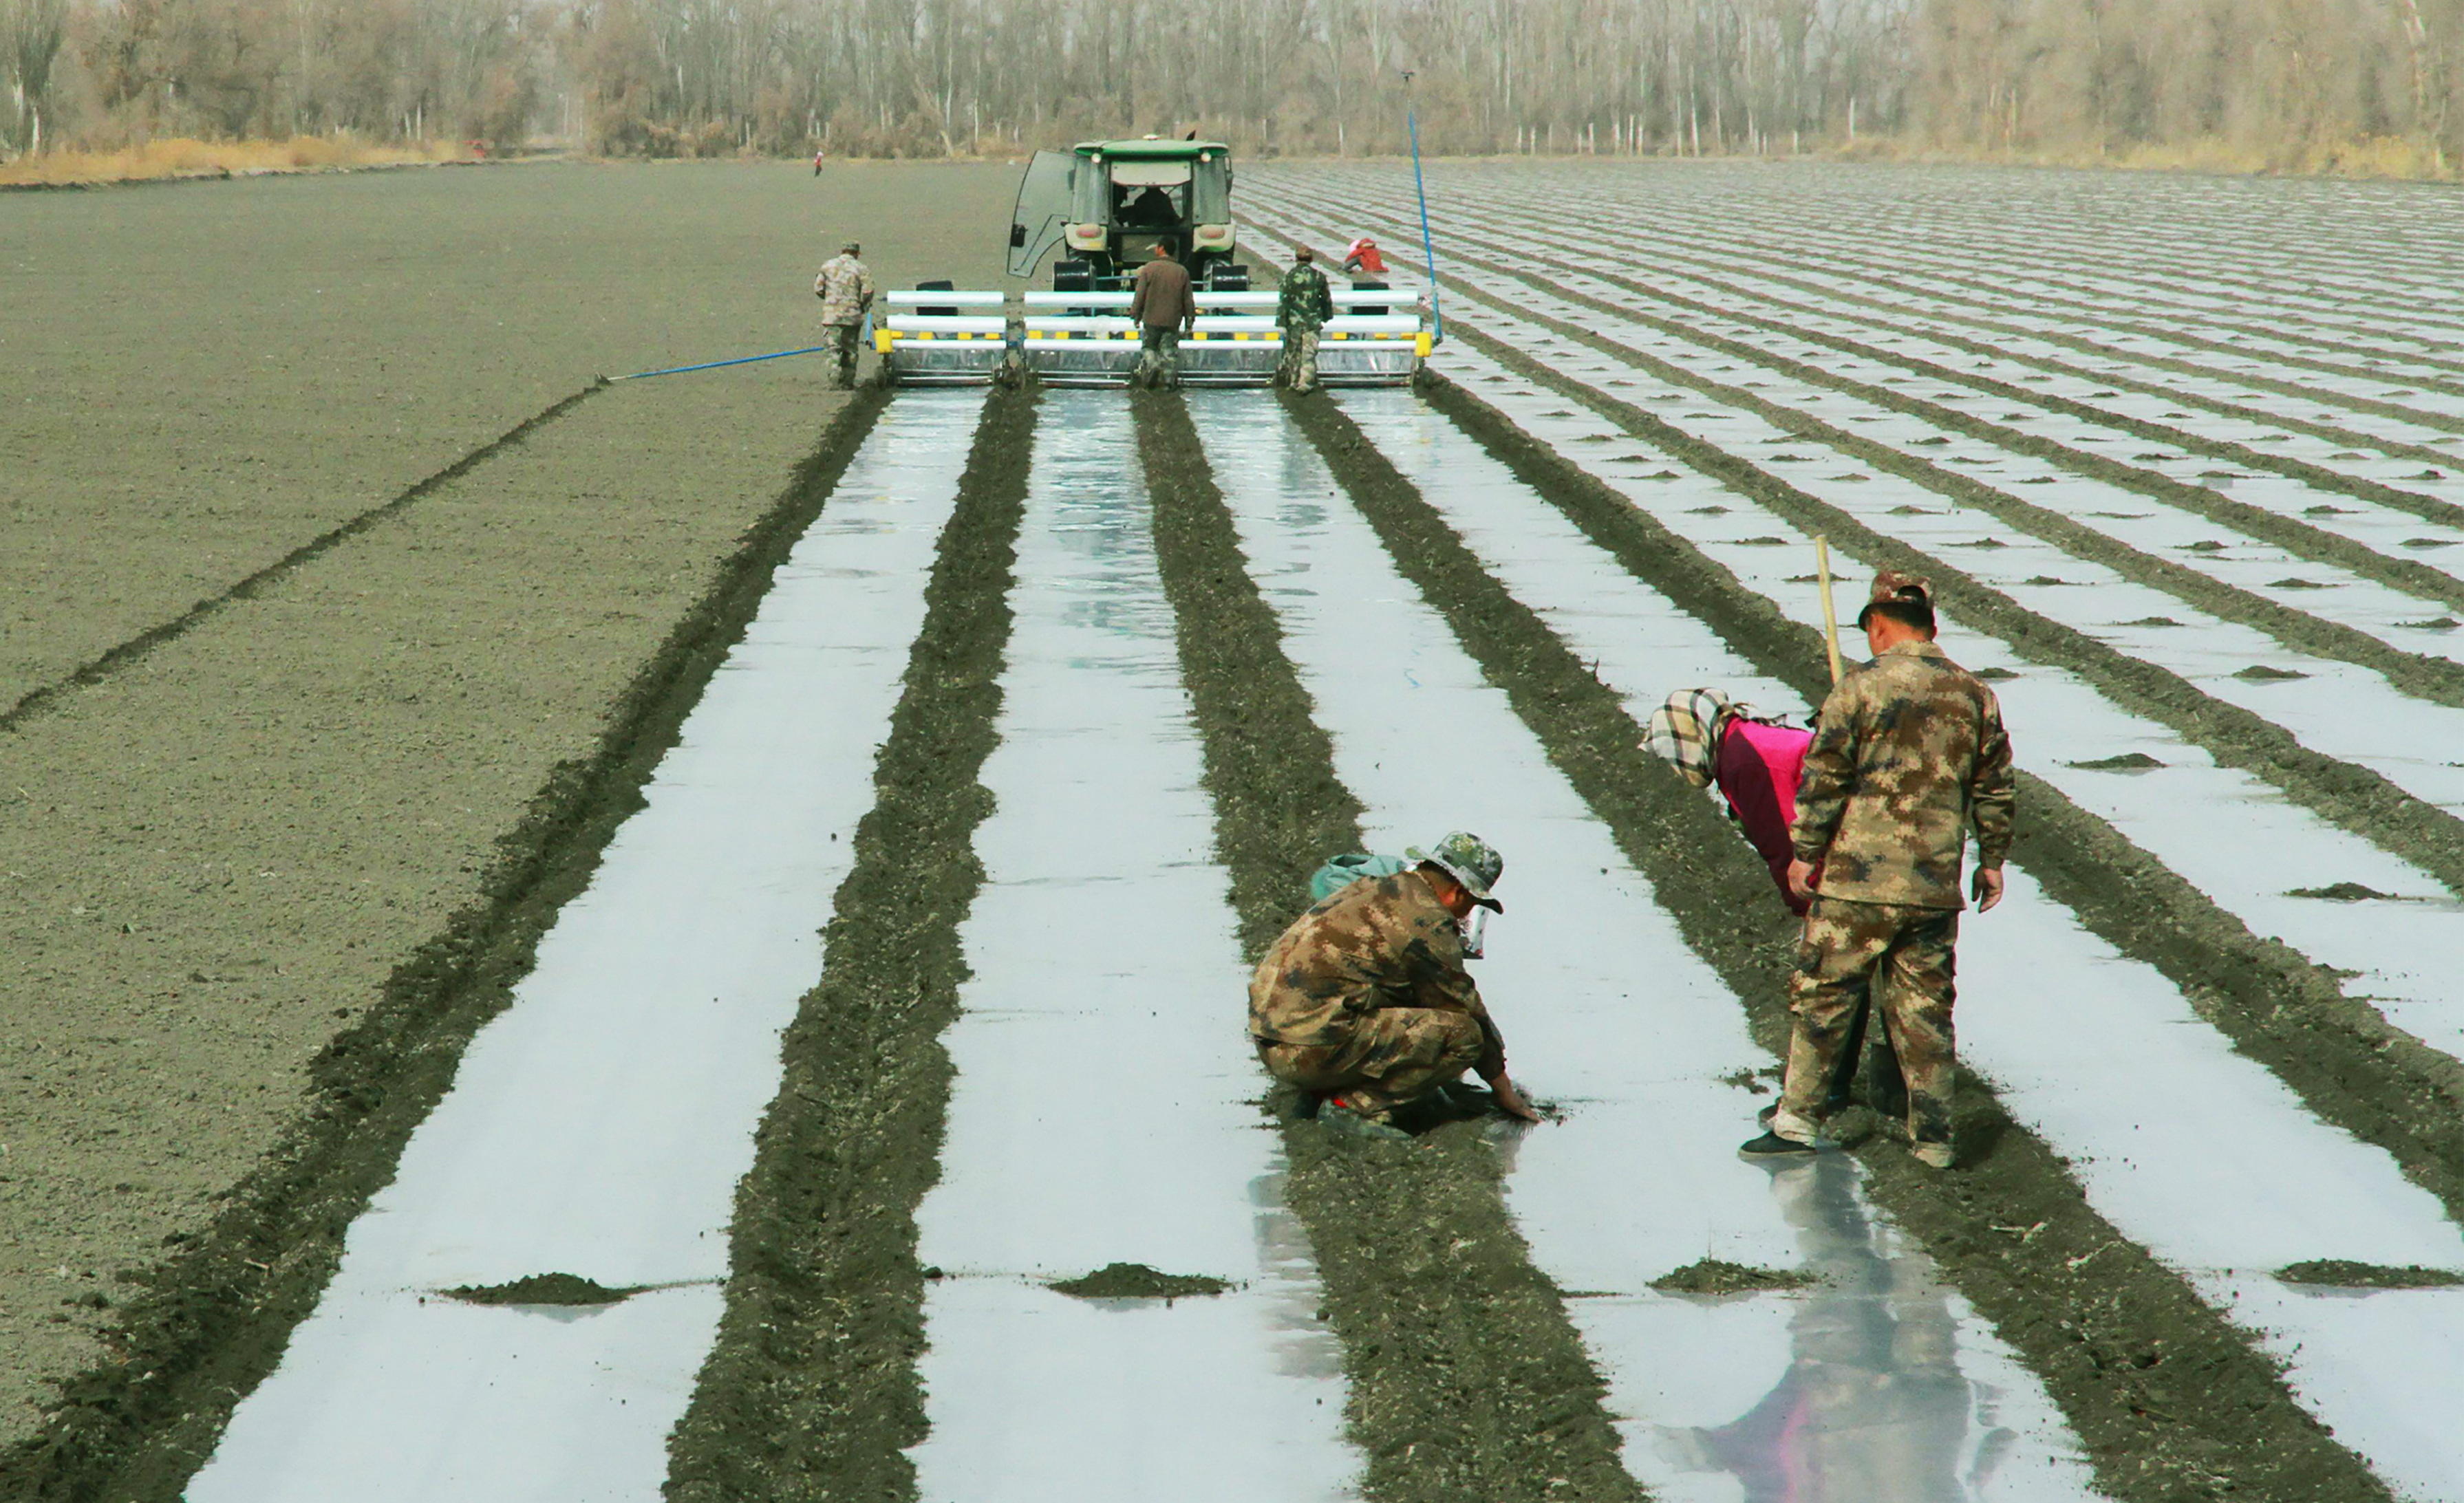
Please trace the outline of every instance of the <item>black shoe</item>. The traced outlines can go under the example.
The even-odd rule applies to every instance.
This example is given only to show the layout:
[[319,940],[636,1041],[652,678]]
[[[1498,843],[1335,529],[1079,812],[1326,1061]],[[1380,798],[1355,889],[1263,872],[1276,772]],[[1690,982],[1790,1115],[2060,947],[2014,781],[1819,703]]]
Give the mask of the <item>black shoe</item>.
[[1813,1145],[1799,1143],[1781,1137],[1775,1133],[1767,1131],[1762,1136],[1749,1141],[1740,1146],[1739,1153],[1747,1158],[1765,1159],[1782,1159],[1792,1157],[1813,1157],[1816,1151]]

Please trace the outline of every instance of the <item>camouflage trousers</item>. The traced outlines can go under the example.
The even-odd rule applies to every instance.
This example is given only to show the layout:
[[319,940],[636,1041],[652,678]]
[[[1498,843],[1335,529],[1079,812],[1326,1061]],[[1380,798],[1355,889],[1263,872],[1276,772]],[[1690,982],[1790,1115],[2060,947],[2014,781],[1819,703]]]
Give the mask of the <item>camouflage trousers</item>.
[[1468,1013],[1442,1009],[1387,1008],[1364,1015],[1345,1040],[1331,1044],[1304,1046],[1255,1039],[1261,1060],[1277,1078],[1303,1089],[1342,1096],[1366,1116],[1379,1116],[1460,1078],[1482,1056],[1485,1038],[1478,1022]]
[[1150,387],[1176,387],[1179,384],[1178,349],[1181,329],[1177,325],[1154,326],[1142,326],[1140,359],[1133,379],[1139,385]]
[[831,351],[830,358],[833,363],[833,384],[842,388],[850,387],[854,384],[857,372],[861,324],[850,322],[825,325],[827,337],[824,344]]
[[1321,330],[1294,328],[1284,332],[1285,361],[1289,388],[1296,392],[1309,392],[1316,389],[1318,382],[1317,361],[1321,336]]
[[1773,1133],[1800,1143],[1814,1143],[1823,1102],[1859,1008],[1870,996],[1873,1019],[1883,1028],[1896,1050],[1908,1097],[1908,1127],[1913,1144],[1947,1151],[1950,1139],[1954,1035],[1956,910],[1816,898],[1807,918],[1789,989],[1793,1026],[1780,1107],[1771,1123]]

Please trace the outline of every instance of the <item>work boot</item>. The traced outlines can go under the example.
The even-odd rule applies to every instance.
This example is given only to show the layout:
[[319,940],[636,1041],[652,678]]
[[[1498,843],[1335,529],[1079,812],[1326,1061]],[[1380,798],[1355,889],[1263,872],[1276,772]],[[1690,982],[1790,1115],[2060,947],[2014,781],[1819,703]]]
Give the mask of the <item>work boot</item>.
[[1410,1142],[1411,1135],[1388,1120],[1385,1113],[1368,1114],[1340,1098],[1326,1100],[1317,1115],[1318,1122],[1331,1131],[1342,1136],[1376,1141]]
[[1812,1145],[1781,1137],[1774,1132],[1767,1131],[1762,1135],[1742,1144],[1738,1152],[1745,1158],[1762,1160],[1785,1160],[1791,1158],[1812,1158],[1817,1150]]
[[1912,1154],[1919,1162],[1936,1169],[1949,1169],[1955,1166],[1956,1155],[1953,1144],[1944,1142],[1920,1142],[1912,1145]]

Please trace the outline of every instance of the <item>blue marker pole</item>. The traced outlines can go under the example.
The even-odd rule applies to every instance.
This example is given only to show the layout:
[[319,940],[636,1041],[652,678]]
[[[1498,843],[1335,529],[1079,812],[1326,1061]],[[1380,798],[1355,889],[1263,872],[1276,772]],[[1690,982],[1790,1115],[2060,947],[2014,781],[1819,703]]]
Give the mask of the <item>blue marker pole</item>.
[[1407,92],[1407,120],[1424,247],[1424,263],[1428,269],[1433,324],[1433,342],[1442,341],[1442,316],[1438,270],[1434,254],[1417,130],[1417,120],[1410,87],[1413,72],[1405,69],[1402,73]]

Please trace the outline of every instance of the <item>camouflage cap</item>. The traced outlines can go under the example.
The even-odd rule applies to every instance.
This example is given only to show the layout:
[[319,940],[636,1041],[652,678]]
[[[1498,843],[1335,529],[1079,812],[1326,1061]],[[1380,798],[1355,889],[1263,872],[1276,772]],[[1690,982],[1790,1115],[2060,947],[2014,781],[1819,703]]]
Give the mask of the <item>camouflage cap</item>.
[[1451,832],[1430,848],[1406,847],[1406,860],[1437,865],[1464,886],[1479,903],[1502,914],[1504,905],[1490,894],[1503,874],[1503,858],[1487,842],[1464,831]]
[[842,253],[850,254],[860,254],[860,244],[853,239],[843,242],[841,249]]
[[1875,606],[1886,604],[1914,606],[1929,613],[1933,610],[1932,587],[1929,578],[1895,570],[1886,569],[1879,572],[1874,579],[1868,602],[1859,612],[1857,624],[1862,628]]

